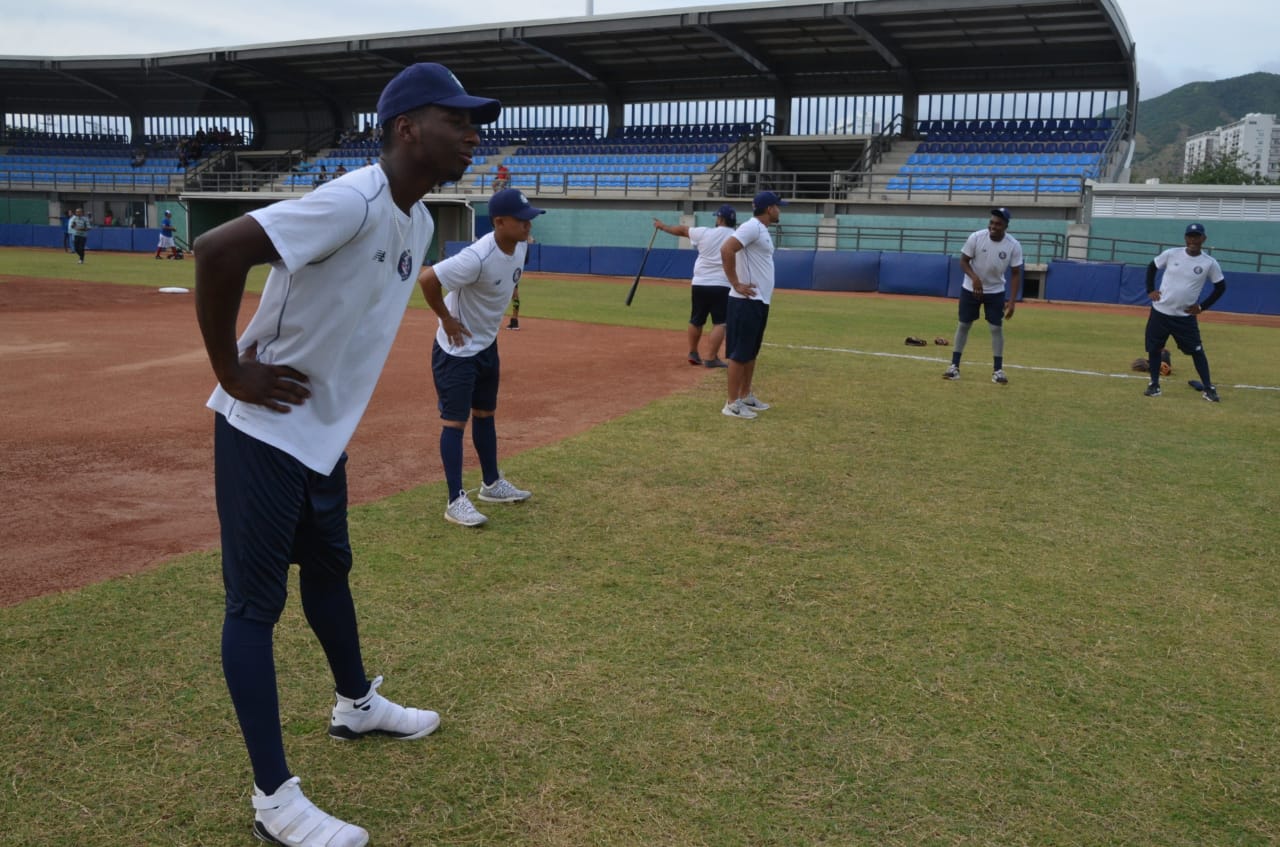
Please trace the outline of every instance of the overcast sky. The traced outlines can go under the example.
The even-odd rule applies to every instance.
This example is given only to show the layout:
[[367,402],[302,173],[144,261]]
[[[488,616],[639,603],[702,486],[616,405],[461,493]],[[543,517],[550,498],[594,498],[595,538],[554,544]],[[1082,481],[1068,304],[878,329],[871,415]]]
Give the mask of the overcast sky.
[[[537,3],[491,0],[476,6],[455,0],[304,0],[221,0],[199,4],[163,3],[145,0],[0,0],[0,56],[81,56],[150,54],[316,38],[520,22],[586,15],[587,0],[543,0]],[[1261,70],[1280,73],[1280,52],[1275,35],[1280,29],[1280,2],[1272,0],[1117,0],[1137,47],[1141,96],[1145,100],[1192,81],[1225,79]],[[593,0],[594,14],[607,15],[647,10],[725,5],[733,0],[710,0],[682,5],[671,0]]]

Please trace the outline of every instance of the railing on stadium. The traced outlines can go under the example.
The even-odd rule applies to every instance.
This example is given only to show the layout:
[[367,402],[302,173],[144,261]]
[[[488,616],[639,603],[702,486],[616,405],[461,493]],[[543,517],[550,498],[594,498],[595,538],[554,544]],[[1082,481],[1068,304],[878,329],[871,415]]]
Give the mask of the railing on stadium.
[[[1086,261],[1123,263],[1133,265],[1146,265],[1159,253],[1178,244],[1091,236],[1072,235],[1067,238],[1066,249],[1060,257]],[[1265,252],[1224,248],[1206,244],[1204,250],[1214,256],[1228,273],[1232,271],[1267,273],[1280,273],[1280,255]]]

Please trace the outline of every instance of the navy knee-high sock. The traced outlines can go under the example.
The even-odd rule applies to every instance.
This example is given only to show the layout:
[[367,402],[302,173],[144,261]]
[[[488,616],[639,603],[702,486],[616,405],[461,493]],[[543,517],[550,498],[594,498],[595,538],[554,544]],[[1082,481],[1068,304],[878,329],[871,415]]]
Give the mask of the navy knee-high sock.
[[222,633],[222,658],[224,675],[251,762],[255,785],[265,793],[271,794],[291,776],[284,754],[272,641],[273,624],[226,616]]
[[1213,384],[1210,377],[1210,370],[1208,360],[1203,350],[1199,350],[1192,354],[1193,363],[1200,378],[1205,387],[1211,387]]
[[463,489],[463,429],[454,427],[444,426],[441,431],[440,442],[440,453],[448,490],[447,495],[449,503],[453,501]]
[[317,576],[304,568],[300,577],[300,593],[305,617],[320,642],[328,660],[334,678],[336,691],[343,696],[354,699],[362,698],[368,691],[369,683],[362,660],[355,609],[348,581],[345,577]]
[[500,474],[497,457],[497,441],[495,416],[473,417],[471,425],[473,445],[476,451],[481,466],[483,482],[487,485],[491,485],[498,479]]

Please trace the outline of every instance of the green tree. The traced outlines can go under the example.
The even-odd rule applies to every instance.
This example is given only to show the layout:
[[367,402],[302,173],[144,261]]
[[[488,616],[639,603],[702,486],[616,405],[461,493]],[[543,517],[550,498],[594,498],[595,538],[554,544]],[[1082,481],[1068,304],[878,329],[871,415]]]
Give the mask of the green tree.
[[1189,184],[1216,185],[1261,185],[1272,184],[1271,180],[1260,174],[1256,161],[1244,156],[1237,157],[1224,153],[1216,153],[1206,158],[1204,162],[1183,177],[1182,182]]

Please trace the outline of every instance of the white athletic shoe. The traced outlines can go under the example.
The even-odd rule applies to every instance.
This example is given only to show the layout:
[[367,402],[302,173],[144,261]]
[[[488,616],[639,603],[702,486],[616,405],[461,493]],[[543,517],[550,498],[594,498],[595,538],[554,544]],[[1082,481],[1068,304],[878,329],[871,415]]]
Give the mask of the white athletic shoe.
[[996,369],[992,375],[992,382],[1000,385],[1008,384],[1009,380],[1002,369]]
[[482,525],[487,522],[487,517],[477,510],[464,491],[448,504],[444,516],[447,520],[460,525],[471,527]]
[[741,401],[735,401],[731,403],[728,401],[722,409],[722,414],[728,417],[743,419],[755,419],[758,414],[742,404]]
[[960,371],[957,365],[951,364],[943,374],[943,378],[947,380],[956,380],[960,379]]
[[299,777],[290,778],[271,795],[265,795],[255,784],[252,802],[255,812],[253,834],[260,840],[270,844],[287,845],[291,847],[365,847],[369,839],[367,831],[360,827],[341,820],[320,810],[301,792]]
[[383,683],[383,676],[378,676],[373,681],[367,694],[356,701],[337,694],[328,735],[339,740],[353,740],[374,734],[388,735],[399,740],[412,740],[428,735],[438,728],[440,721],[439,715],[433,711],[402,707],[377,693],[377,688]]
[[754,392],[738,400],[742,405],[751,410],[757,412],[768,410],[771,406],[755,397]]
[[516,487],[500,475],[498,479],[491,485],[482,484],[479,491],[478,497],[481,501],[493,503],[512,503],[524,501],[531,497],[531,492]]

